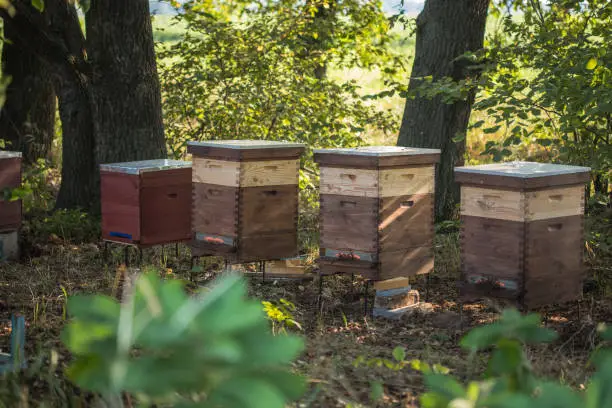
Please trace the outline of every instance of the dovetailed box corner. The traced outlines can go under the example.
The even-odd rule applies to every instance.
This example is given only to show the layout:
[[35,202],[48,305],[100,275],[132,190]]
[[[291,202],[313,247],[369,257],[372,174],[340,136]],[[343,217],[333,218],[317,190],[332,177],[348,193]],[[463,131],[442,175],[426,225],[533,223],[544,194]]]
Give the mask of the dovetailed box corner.
[[247,140],[231,140],[227,141],[190,142],[188,147],[193,156],[192,248],[197,255],[217,255],[241,262],[284,259],[296,256],[298,252],[297,231],[300,156],[304,150],[304,145],[291,143]]
[[516,162],[469,167],[456,168],[456,179],[461,185],[461,242],[462,274],[461,291],[463,297],[493,297],[510,299],[530,308],[575,300],[582,292],[584,236],[583,222],[585,198],[584,183],[589,179],[589,169],[581,167],[523,162]]
[[435,165],[439,157],[438,150],[372,146],[366,148],[315,150],[315,161],[320,165],[320,257],[318,263],[322,274],[350,273],[357,274],[376,281],[428,273],[433,270],[433,211],[435,184]]

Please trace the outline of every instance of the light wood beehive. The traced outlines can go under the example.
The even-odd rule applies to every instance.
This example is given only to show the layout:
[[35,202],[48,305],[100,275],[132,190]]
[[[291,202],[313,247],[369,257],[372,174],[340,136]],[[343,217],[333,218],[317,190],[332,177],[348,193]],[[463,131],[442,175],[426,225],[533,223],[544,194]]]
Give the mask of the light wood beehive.
[[433,270],[433,209],[435,185],[435,164],[439,161],[440,150],[379,146],[357,148],[315,150],[315,160],[320,165],[320,251],[319,266],[322,275],[339,273],[358,274],[373,280],[382,280],[428,273]]
[[297,256],[297,229],[300,158],[305,149],[304,144],[275,141],[227,140],[223,141],[189,142],[187,147],[193,158],[192,253],[196,256],[218,255],[237,262],[276,260]]
[[534,307],[573,300],[582,293],[584,239],[583,234],[583,221],[585,196],[584,185],[589,179],[589,168],[582,167],[524,162],[515,162],[455,168],[456,181],[461,184],[461,212],[462,296],[468,298],[483,296],[497,297],[515,300],[527,307]]

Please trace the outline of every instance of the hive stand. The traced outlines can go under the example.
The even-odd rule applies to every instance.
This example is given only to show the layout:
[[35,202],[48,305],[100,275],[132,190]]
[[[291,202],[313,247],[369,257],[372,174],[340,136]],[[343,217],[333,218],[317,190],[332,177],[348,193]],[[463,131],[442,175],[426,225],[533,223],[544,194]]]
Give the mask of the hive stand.
[[18,152],[0,151],[0,262],[5,261],[18,259],[19,255],[18,238],[22,215],[22,204],[21,200],[10,201],[4,197],[8,195],[10,190],[21,186],[22,163],[22,154]]
[[320,257],[318,261],[320,272],[320,292],[324,276],[338,274],[360,275],[366,279],[366,297],[365,308],[367,313],[367,291],[370,281],[379,281],[430,273],[433,269],[433,251],[434,225],[433,212],[435,181],[435,164],[439,161],[440,151],[433,149],[423,149],[388,146],[373,146],[356,148],[315,150],[315,160],[320,167]]
[[191,162],[161,159],[121,163],[106,164],[100,165],[101,177],[102,237],[105,243],[105,260],[108,253],[108,243],[124,245],[125,264],[129,267],[129,248],[134,246],[138,250],[139,265],[142,261],[142,249],[160,245],[175,243],[178,257],[178,243],[189,241],[191,236]]
[[265,261],[279,260],[296,257],[298,252],[297,231],[300,158],[306,147],[302,144],[276,141],[226,140],[222,141],[188,142],[188,151],[193,157],[192,258],[192,263],[202,256],[219,256],[224,258],[227,264],[258,263],[265,279]]
[[506,299],[528,309],[575,300],[582,295],[584,237],[583,224],[585,197],[584,185],[589,179],[589,168],[583,167],[525,162],[507,163],[455,168],[455,179],[461,186],[461,238],[462,278],[460,284],[461,301],[487,297]]

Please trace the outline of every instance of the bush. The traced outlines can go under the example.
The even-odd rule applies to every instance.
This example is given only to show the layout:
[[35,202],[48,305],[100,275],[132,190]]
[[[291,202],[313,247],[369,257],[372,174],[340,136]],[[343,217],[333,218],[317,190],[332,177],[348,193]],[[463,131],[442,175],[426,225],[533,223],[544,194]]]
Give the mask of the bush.
[[303,339],[292,335],[273,336],[260,303],[245,299],[246,290],[244,282],[235,276],[221,279],[208,291],[195,298],[187,296],[179,280],[161,281],[155,272],[150,272],[135,279],[132,293],[127,293],[122,304],[109,297],[99,295],[73,296],[68,300],[68,310],[72,320],[63,331],[62,340],[76,359],[68,369],[69,377],[84,390],[95,392],[109,407],[123,407],[123,392],[133,395],[142,406],[212,407],[283,408],[286,402],[300,397],[305,390],[304,380],[290,372],[290,364],[303,348]]

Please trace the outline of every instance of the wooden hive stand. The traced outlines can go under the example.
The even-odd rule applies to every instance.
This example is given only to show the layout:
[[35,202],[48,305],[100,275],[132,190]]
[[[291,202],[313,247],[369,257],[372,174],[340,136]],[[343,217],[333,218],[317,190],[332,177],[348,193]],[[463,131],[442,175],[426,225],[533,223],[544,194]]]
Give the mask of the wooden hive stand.
[[224,258],[228,264],[258,263],[265,279],[265,262],[296,257],[298,253],[297,231],[300,158],[305,148],[304,144],[275,141],[234,140],[189,142],[188,151],[193,157],[192,257],[194,261],[203,256],[219,256]]
[[22,204],[21,200],[10,200],[11,190],[21,186],[22,164],[22,156],[21,152],[0,151],[0,262],[19,259],[19,230],[21,226],[22,212]]
[[462,276],[460,288],[461,298],[467,300],[486,297],[506,299],[528,309],[575,300],[582,294],[584,237],[583,232],[583,222],[585,199],[585,184],[589,179],[589,168],[572,166],[526,162],[512,162],[507,163],[455,168],[455,180],[461,184],[461,240]]
[[369,282],[426,274],[433,270],[433,248],[434,229],[433,210],[435,183],[435,165],[439,160],[440,150],[387,146],[372,146],[356,148],[315,150],[315,161],[320,165],[320,257],[318,261],[322,285],[323,276],[337,274],[361,275]]
[[109,243],[125,245],[125,264],[129,267],[129,247],[137,247],[139,255],[139,264],[142,260],[142,248],[175,243],[178,253],[178,243],[189,241],[191,236],[191,162],[161,159],[100,165],[101,177],[102,236],[105,243],[105,255]]

